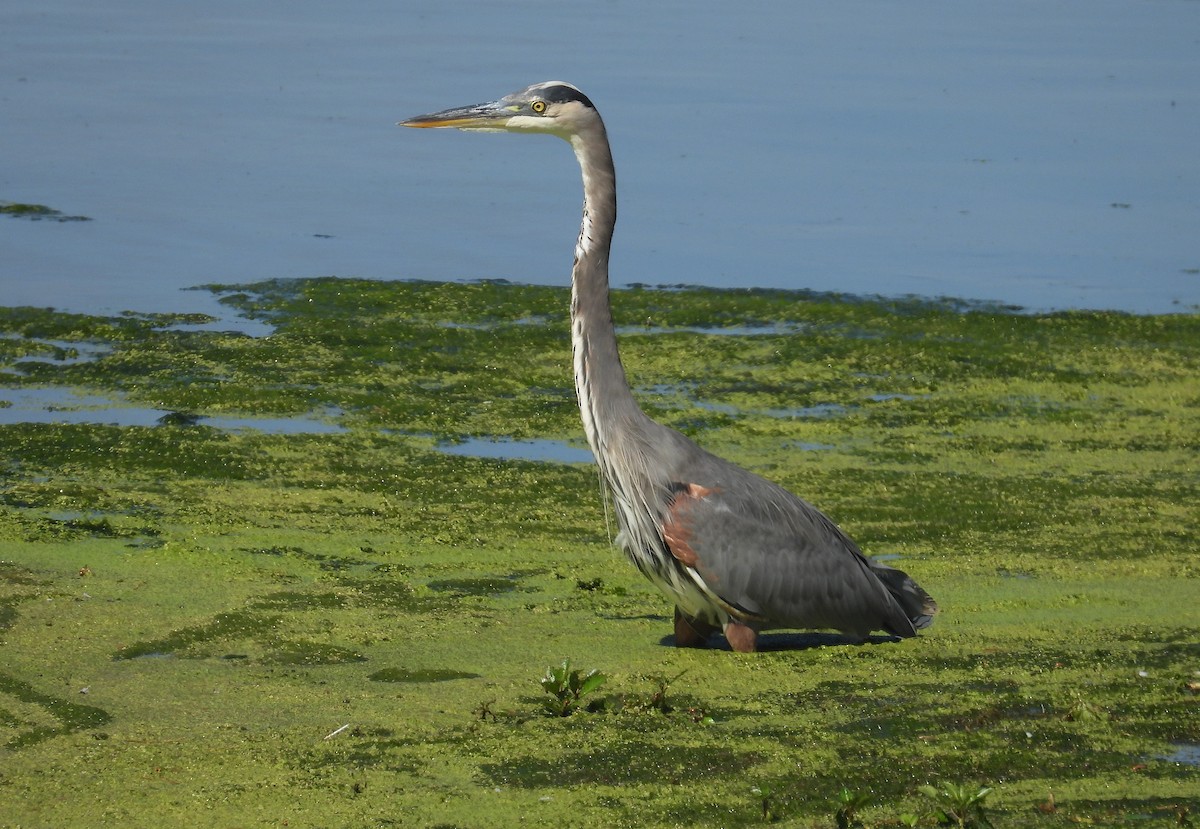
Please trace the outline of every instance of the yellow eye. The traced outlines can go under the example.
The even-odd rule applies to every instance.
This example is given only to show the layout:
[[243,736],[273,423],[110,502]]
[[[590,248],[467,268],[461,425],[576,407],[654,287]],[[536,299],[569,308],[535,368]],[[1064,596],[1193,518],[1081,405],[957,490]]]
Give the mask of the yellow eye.
[[531,103],[531,108],[535,113],[540,114],[544,113],[547,105],[544,101],[540,100],[536,100]]

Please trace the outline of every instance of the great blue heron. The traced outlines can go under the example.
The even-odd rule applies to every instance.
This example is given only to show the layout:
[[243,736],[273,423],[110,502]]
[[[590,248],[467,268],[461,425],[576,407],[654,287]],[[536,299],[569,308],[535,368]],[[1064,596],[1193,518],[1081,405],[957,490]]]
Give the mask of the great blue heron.
[[681,434],[650,419],[635,402],[620,360],[609,300],[609,255],[616,218],[615,171],[604,124],[593,103],[577,88],[561,81],[538,83],[493,102],[445,110],[399,122],[408,127],[551,134],[570,142],[581,168],[585,202],[572,273],[571,319],[575,383],[586,437],[614,502],[620,530],[617,540],[635,566],[675,602],[674,634],[677,646],[701,646],[720,627],[733,650],[755,651],[759,631],[766,628],[833,629],[863,637],[876,629],[907,638],[929,624],[937,608],[931,597],[903,572],[870,560],[824,513],[784,489],[706,451]]

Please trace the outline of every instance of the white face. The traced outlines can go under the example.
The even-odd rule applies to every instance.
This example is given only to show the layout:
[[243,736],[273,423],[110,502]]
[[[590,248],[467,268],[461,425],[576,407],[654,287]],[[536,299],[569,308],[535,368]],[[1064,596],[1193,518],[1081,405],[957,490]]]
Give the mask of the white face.
[[556,135],[568,139],[600,123],[599,117],[589,100],[574,85],[553,81],[536,84],[493,102],[447,110],[400,122],[405,126],[429,128],[441,128],[450,127],[468,131],[507,132],[530,132]]
[[558,103],[549,103],[537,97],[519,104],[511,105],[516,113],[506,119],[502,127],[503,131],[544,133],[566,137],[577,132],[586,122],[590,112],[594,118],[594,112],[578,102],[573,101]]

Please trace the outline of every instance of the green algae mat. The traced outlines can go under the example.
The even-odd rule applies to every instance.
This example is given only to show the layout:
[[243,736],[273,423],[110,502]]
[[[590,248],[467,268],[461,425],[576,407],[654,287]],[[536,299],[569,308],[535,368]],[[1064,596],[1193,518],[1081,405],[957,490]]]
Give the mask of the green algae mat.
[[[206,288],[270,335],[246,336],[194,315],[84,316],[21,307],[0,310],[0,826],[11,827],[937,826],[1188,826],[1200,820],[1200,317],[1078,312],[1038,315],[950,302],[880,301],[786,292],[628,289],[613,296],[627,368],[645,408],[656,418],[818,504],[872,554],[901,565],[937,598],[942,613],[918,639],[853,644],[825,632],[764,634],[762,654],[672,648],[669,605],[620,558],[593,466],[583,461],[570,372],[566,290],[497,284],[388,283],[322,279]],[[473,457],[470,446],[499,446],[509,457]],[[541,461],[522,455],[532,446],[551,450]]]

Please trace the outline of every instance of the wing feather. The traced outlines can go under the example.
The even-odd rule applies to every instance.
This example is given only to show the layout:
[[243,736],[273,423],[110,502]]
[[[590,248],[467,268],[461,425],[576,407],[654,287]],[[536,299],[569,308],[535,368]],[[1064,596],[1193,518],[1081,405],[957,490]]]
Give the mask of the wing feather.
[[[851,539],[816,508],[778,486],[705,452],[701,469],[679,470],[692,473],[686,480],[672,482],[663,524],[663,540],[674,557],[693,571],[733,615],[790,628],[834,629],[861,635],[880,629],[902,636],[915,636],[915,627],[927,624],[937,605],[901,571],[887,568],[868,559]],[[903,607],[893,591],[908,592]]]

